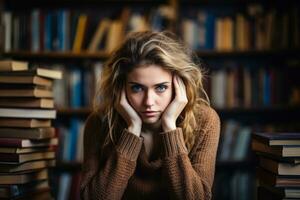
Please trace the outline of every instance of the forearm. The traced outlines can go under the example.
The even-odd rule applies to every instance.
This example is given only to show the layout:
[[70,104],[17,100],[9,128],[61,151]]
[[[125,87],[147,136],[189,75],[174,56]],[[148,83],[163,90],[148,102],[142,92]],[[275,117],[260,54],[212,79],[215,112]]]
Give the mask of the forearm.
[[168,188],[172,198],[175,199],[211,199],[211,184],[213,179],[214,169],[214,161],[215,157],[212,153],[211,156],[207,154],[204,156],[207,160],[202,163],[195,161],[193,165],[188,155],[188,152],[186,148],[181,129],[176,128],[176,130],[168,132],[161,134],[163,146],[163,173],[168,183]]
[[121,199],[126,188],[128,183],[129,178],[133,175],[136,167],[136,161],[142,145],[142,138],[138,137],[127,131],[124,131],[121,136],[118,142],[112,152],[107,152],[110,153],[104,164],[100,163],[99,169],[94,173],[92,177],[83,177],[83,179],[90,179],[86,185],[82,186],[81,193],[82,199]]

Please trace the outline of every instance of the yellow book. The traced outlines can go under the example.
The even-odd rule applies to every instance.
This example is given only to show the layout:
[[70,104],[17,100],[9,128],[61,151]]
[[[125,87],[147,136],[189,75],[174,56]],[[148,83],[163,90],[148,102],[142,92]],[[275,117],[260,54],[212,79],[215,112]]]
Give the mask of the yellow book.
[[106,19],[101,20],[98,24],[97,30],[96,31],[89,45],[87,50],[90,52],[94,52],[98,50],[97,49],[99,45],[103,39],[105,34],[108,30],[109,28],[110,20],[105,18]]
[[72,49],[74,53],[77,53],[81,51],[85,33],[87,21],[87,15],[83,14],[81,14],[78,19],[77,27],[76,29],[76,33],[73,45],[73,49]]

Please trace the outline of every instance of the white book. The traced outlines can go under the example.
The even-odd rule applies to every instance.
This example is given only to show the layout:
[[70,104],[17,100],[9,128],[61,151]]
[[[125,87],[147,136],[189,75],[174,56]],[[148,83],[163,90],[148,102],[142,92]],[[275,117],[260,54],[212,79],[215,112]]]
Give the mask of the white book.
[[5,108],[0,108],[0,117],[17,118],[29,118],[48,119],[55,119],[56,117],[56,110],[35,109],[23,109]]

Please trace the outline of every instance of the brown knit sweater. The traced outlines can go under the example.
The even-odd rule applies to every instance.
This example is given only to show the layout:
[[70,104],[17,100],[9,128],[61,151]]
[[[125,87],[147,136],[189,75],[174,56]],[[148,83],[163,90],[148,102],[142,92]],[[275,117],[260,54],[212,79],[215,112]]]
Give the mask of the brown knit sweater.
[[84,136],[84,159],[80,194],[82,199],[107,199],[111,200],[118,199],[185,199],[211,199],[211,190],[214,178],[216,155],[220,131],[220,121],[216,112],[211,108],[203,105],[199,112],[198,122],[199,126],[195,131],[195,141],[193,146],[189,152],[188,152],[183,139],[183,133],[181,128],[167,132],[159,133],[161,144],[158,148],[160,148],[161,154],[160,158],[155,160],[149,160],[145,151],[142,137],[138,137],[124,129],[116,145],[108,145],[102,148],[107,131],[104,131],[105,123],[98,114],[93,114],[87,119]]

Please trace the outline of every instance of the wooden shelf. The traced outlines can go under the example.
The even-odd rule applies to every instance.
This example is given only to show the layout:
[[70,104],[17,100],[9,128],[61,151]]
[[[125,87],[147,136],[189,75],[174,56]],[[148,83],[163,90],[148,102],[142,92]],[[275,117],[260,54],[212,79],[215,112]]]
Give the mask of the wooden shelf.
[[245,170],[255,170],[255,162],[251,161],[217,161],[216,164],[216,169],[217,171],[230,170],[238,170],[236,169]]
[[77,172],[81,170],[82,163],[78,162],[57,162],[56,166],[52,168],[56,171],[61,172]]
[[57,109],[58,118],[59,117],[67,117],[76,115],[77,116],[88,116],[92,111],[92,109],[87,107],[83,108],[61,108]]
[[75,60],[82,59],[89,59],[102,60],[106,59],[109,55],[110,54],[104,51],[100,51],[92,53],[86,52],[77,53],[69,52],[38,52],[22,51],[18,51],[16,52],[12,52],[2,53],[2,56],[6,58],[20,59],[33,60],[46,60],[50,59],[59,60],[72,60],[77,59]]
[[263,57],[264,59],[269,58],[273,58],[271,59],[277,58],[294,57],[298,58],[300,53],[300,49],[292,49],[294,50],[288,49],[289,50],[281,49],[283,50],[278,49],[276,50],[257,50],[237,51],[196,51],[198,56],[204,58],[238,58],[257,57]]
[[[54,61],[61,60],[88,60],[86,59],[93,60],[103,60],[108,59],[109,53],[104,51],[100,51],[91,53],[87,52],[76,53],[68,52],[41,52],[19,51],[11,52],[1,53],[2,57],[9,58],[17,59],[36,60],[47,60],[49,63],[49,59]],[[256,57],[262,57],[265,59],[269,57],[273,59],[275,58],[294,57],[298,58],[300,53],[300,49],[296,49],[294,50],[271,50],[259,51],[255,50],[243,51],[196,51],[197,55],[202,58],[232,58],[239,57],[237,58]]]
[[300,119],[300,106],[274,106],[270,107],[266,107],[248,108],[236,108],[220,109],[216,109],[221,118],[237,118],[242,121],[244,117],[245,120],[253,119],[253,121],[261,122],[268,121],[274,121],[278,120],[283,121],[289,121],[293,120],[295,121]]
[[30,8],[34,7],[45,8],[50,9],[48,8],[65,7],[74,7],[78,8],[80,6],[81,8],[88,7],[89,9],[93,8],[102,7],[106,5],[111,6],[115,5],[120,6],[137,5],[143,5],[154,6],[159,4],[168,3],[168,1],[166,0],[42,0],[44,1],[38,0],[27,0],[25,4],[17,0],[4,0],[7,7],[15,9]]

